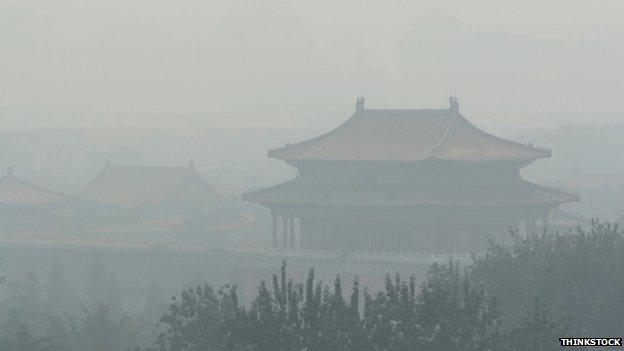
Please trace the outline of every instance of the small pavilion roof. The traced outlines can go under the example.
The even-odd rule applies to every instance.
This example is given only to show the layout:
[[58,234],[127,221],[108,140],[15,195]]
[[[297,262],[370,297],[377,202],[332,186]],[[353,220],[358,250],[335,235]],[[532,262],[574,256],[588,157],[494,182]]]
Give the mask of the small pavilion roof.
[[451,107],[447,109],[415,109],[403,110],[381,109],[364,109],[363,98],[359,98],[354,115],[337,128],[316,138],[270,150],[267,156],[291,162],[311,160],[320,161],[387,161],[412,162],[433,159],[449,161],[479,162],[496,161],[529,161],[550,156],[550,150],[534,147],[495,136],[476,127],[459,113],[458,104],[456,98],[451,98]]
[[40,188],[25,181],[15,175],[11,168],[7,173],[0,181],[0,204],[5,205],[43,205],[57,203],[67,199],[64,195],[60,193]]
[[274,205],[306,205],[336,207],[412,207],[425,206],[463,208],[502,208],[522,206],[549,205],[558,205],[564,203],[578,201],[578,195],[564,192],[521,180],[507,183],[471,185],[446,185],[442,186],[416,185],[411,186],[386,184],[373,185],[367,184],[342,184],[309,182],[300,178],[268,188],[242,195],[244,200],[260,203],[270,207]]

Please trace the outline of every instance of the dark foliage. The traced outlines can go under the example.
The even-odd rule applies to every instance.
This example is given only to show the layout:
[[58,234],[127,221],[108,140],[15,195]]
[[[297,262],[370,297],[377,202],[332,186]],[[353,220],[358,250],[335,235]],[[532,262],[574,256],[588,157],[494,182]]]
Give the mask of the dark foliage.
[[314,270],[310,270],[305,284],[299,284],[287,277],[285,263],[279,275],[273,277],[271,289],[261,281],[254,303],[247,309],[239,306],[235,288],[214,289],[208,285],[188,290],[172,303],[169,311],[161,321],[167,325],[167,331],[160,336],[160,350],[180,351],[185,350],[399,350],[494,350],[499,348],[503,336],[499,321],[498,305],[496,300],[488,297],[484,289],[471,283],[466,274],[462,274],[457,264],[452,262],[445,265],[434,265],[426,281],[417,294],[414,277],[405,282],[398,276],[386,278],[385,290],[373,296],[360,288],[357,278],[352,284],[349,296],[345,298],[340,277],[336,278],[332,288],[315,281]]
[[496,296],[501,300],[504,319],[509,324],[516,323],[525,316],[525,311],[532,309],[536,296],[548,304],[550,311],[560,319],[564,319],[575,335],[624,335],[624,325],[620,323],[624,310],[624,300],[621,295],[624,290],[624,237],[615,225],[594,221],[588,231],[579,229],[573,233],[551,233],[533,234],[523,237],[514,235],[514,243],[509,249],[493,243],[484,256],[475,258],[471,279],[488,288],[489,295]]

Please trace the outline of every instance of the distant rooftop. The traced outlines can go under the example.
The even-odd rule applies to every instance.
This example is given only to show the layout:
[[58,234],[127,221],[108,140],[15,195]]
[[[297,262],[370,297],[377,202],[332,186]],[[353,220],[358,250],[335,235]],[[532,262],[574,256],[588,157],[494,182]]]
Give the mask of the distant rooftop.
[[25,181],[15,175],[12,169],[9,169],[7,173],[0,181],[0,205],[41,205],[57,203],[65,200],[65,196],[63,194],[40,188]]
[[431,159],[450,161],[477,162],[498,161],[529,161],[550,156],[550,150],[538,148],[498,137],[481,130],[472,124],[460,114],[458,100],[451,96],[449,109],[365,109],[363,98],[358,98],[354,115],[334,130],[313,139],[275,149],[269,151],[267,156],[288,161],[303,161],[307,160],[326,161],[384,161],[413,162]]
[[177,201],[180,196],[185,197],[200,198],[207,201],[219,201],[222,197],[205,180],[196,170],[191,162],[185,167],[147,167],[125,166],[111,166],[108,161],[106,165],[102,170],[79,195],[79,199],[105,204],[115,204],[127,209],[131,209],[147,205],[159,205],[166,201]]

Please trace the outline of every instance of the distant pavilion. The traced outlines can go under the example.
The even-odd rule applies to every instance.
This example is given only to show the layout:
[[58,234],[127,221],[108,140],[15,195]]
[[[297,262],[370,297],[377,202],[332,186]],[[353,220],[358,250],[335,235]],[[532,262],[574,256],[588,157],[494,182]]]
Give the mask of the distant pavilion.
[[520,177],[520,169],[538,159],[550,157],[550,150],[514,142],[487,133],[476,127],[460,114],[458,100],[452,96],[448,109],[368,109],[364,107],[364,98],[358,98],[354,115],[336,129],[310,140],[270,150],[267,156],[283,160],[298,170],[297,178],[288,182],[243,195],[244,200],[259,203],[270,209],[273,217],[272,243],[273,247],[361,251],[381,251],[423,253],[462,253],[482,250],[488,239],[506,240],[510,229],[523,233],[545,227],[549,215],[563,203],[578,201],[578,196],[525,181]]
[[57,224],[61,222],[67,197],[63,194],[36,186],[22,179],[15,174],[12,168],[9,168],[4,177],[0,178],[0,224],[5,227],[17,227],[48,226],[53,223]]
[[162,166],[158,167],[125,166],[111,165],[107,159],[104,167],[76,198],[83,202],[117,206],[129,211],[150,210],[157,213],[168,215],[193,215],[217,207],[222,201],[222,197],[203,177],[196,169],[191,160],[187,166],[171,167]]

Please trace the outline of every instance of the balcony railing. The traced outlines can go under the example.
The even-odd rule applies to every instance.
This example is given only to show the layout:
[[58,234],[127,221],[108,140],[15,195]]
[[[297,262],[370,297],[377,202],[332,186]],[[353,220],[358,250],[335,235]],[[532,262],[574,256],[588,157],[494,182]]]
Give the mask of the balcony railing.
[[269,255],[287,258],[335,259],[347,259],[367,261],[381,261],[386,262],[390,261],[399,262],[435,262],[452,260],[465,261],[470,259],[471,255],[468,253],[446,253],[442,254],[434,253],[415,253],[399,252],[377,251],[361,251],[339,250],[304,249],[302,248],[274,248],[268,252]]

